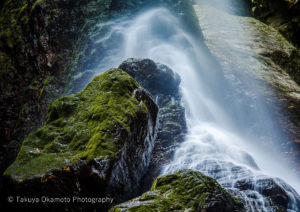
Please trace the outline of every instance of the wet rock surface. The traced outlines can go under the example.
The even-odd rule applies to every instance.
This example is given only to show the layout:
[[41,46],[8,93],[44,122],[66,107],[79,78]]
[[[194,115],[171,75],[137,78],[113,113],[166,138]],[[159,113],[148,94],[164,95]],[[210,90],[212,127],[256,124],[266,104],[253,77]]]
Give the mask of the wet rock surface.
[[[269,178],[265,176],[260,176],[253,178],[248,178],[243,180],[239,180],[235,183],[235,187],[240,191],[234,190],[229,190],[231,193],[240,198],[242,198],[241,190],[248,196],[248,201],[252,201],[255,199],[260,199],[259,194],[263,195],[267,203],[258,205],[250,209],[255,210],[259,210],[264,207],[268,207],[271,211],[287,211],[291,210],[297,211],[300,209],[296,206],[300,206],[300,196],[296,193],[294,189],[281,180],[276,178]],[[291,199],[291,194],[294,194],[295,199]],[[291,204],[294,204],[294,207],[291,207]]]
[[204,175],[199,172],[188,170],[183,170],[171,175],[162,176],[157,178],[152,186],[151,190],[132,200],[121,204],[110,209],[109,212],[124,211],[168,211],[172,210],[177,211],[208,211],[215,212],[219,211],[230,212],[238,211],[240,212],[245,210],[242,202],[229,194],[213,179]]
[[[259,113],[259,111],[266,111],[271,114],[272,120],[261,120],[260,117],[240,117],[241,123],[246,120],[251,127],[245,125],[244,129],[256,129],[258,133],[260,126],[269,126],[270,129],[279,125],[278,134],[270,134],[269,138],[261,138],[271,146],[277,146],[279,141],[282,154],[290,161],[294,171],[299,173],[300,149],[299,141],[300,95],[299,79],[300,61],[299,50],[284,38],[276,29],[265,24],[253,18],[230,15],[223,11],[210,6],[200,5],[195,7],[206,44],[221,65],[227,80],[231,82],[236,92],[232,92],[233,99],[237,100],[236,104],[241,108],[236,110],[252,111],[251,114]],[[218,14],[218,20],[208,14]],[[252,87],[254,83],[257,87]]]
[[185,110],[181,104],[181,96],[179,88],[180,78],[178,74],[173,72],[170,68],[164,65],[160,64],[148,59],[135,59],[131,58],[123,62],[119,67],[120,68],[128,73],[132,76],[147,90],[154,96],[159,107],[159,115],[158,130],[154,148],[151,158],[151,162],[148,170],[142,183],[142,190],[148,190],[149,187],[160,173],[162,167],[171,160],[174,152],[179,144],[183,142],[187,131],[185,116]]
[[[42,196],[51,197],[71,197],[75,196],[84,197],[111,197],[115,203],[131,198],[138,192],[139,181],[146,171],[149,164],[156,134],[157,117],[158,109],[150,94],[139,86],[137,82],[125,72],[119,69],[112,69],[93,79],[83,91],[75,95],[62,97],[51,103],[45,125],[29,135],[24,141],[20,152],[15,162],[4,173],[4,187],[3,198],[21,196],[41,198]],[[59,210],[85,210],[99,206],[103,211],[111,202],[104,204],[79,204],[78,209],[72,204],[66,205],[59,204]],[[52,210],[58,205],[47,203],[35,204],[37,205],[23,204],[8,205],[14,207],[25,207],[36,209],[41,207]]]

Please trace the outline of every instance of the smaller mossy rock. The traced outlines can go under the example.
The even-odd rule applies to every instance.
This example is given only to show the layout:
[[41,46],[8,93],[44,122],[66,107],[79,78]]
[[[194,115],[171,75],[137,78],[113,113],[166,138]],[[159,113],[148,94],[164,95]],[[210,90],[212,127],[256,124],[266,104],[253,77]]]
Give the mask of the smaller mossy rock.
[[[94,78],[83,91],[77,94],[60,98],[51,103],[45,125],[32,133],[26,138],[15,162],[6,170],[4,175],[9,193],[17,187],[16,192],[27,191],[31,194],[37,195],[48,194],[73,194],[79,191],[84,195],[84,193],[94,193],[93,189],[101,193],[113,195],[116,199],[126,192],[132,193],[139,180],[144,173],[149,163],[156,133],[156,121],[158,109],[150,94],[141,88],[133,78],[125,72],[119,69],[112,69]],[[118,191],[118,195],[114,195],[114,191]]]
[[175,95],[178,93],[180,81],[181,81],[179,75],[175,73],[168,67],[164,65],[155,62],[149,59],[138,59],[130,58],[123,62],[119,67],[119,68],[123,70],[129,74],[154,96],[159,94],[170,95]]
[[209,212],[213,211],[218,212],[223,211],[225,212],[244,211],[243,203],[229,194],[212,178],[206,176],[199,172],[188,170],[182,170],[174,174],[158,177],[154,183],[150,191],[143,194],[137,198],[119,205],[112,208],[109,212],[130,211],[160,211],[164,212],[171,211],[205,211]]

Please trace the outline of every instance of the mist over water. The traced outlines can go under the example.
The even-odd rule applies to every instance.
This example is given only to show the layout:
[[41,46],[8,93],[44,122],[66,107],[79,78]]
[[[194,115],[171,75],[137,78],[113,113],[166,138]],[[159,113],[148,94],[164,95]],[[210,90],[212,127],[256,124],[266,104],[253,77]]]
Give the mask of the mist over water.
[[[133,20],[124,20],[114,23],[108,34],[95,43],[110,43],[113,37],[117,41],[103,59],[96,70],[95,75],[100,73],[112,67],[116,67],[127,58],[148,58],[168,66],[181,76],[181,88],[189,131],[184,142],[175,153],[173,161],[164,168],[162,174],[168,174],[183,169],[194,169],[214,178],[224,187],[230,189],[235,195],[244,199],[252,211],[270,211],[268,201],[259,192],[264,181],[272,179],[284,188],[290,195],[290,211],[299,211],[294,202],[296,192],[287,184],[300,191],[299,179],[293,175],[285,163],[280,162],[281,158],[271,151],[260,146],[264,141],[256,137],[255,130],[246,135],[243,130],[247,126],[247,120],[240,117],[250,117],[255,118],[259,117],[267,122],[272,124],[272,119],[263,104],[256,106],[262,109],[256,110],[258,114],[245,114],[242,108],[233,108],[234,99],[228,98],[228,91],[233,88],[239,89],[237,87],[228,85],[226,80],[205,49],[199,43],[195,37],[187,33],[179,20],[166,9],[162,8],[156,8],[143,13]],[[270,134],[277,135],[278,133],[276,126],[266,124],[261,126],[266,133],[265,138]],[[238,185],[243,182],[247,182],[254,186],[250,189],[241,192]]]

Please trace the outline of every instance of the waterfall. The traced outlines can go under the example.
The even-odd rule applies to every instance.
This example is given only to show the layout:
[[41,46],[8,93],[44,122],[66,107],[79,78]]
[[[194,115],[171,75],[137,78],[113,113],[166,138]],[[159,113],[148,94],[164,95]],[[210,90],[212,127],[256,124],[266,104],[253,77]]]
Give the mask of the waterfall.
[[[186,117],[189,129],[186,139],[175,153],[173,161],[164,168],[162,174],[169,174],[181,169],[194,169],[214,178],[223,186],[239,197],[245,200],[250,211],[270,211],[268,200],[260,192],[262,183],[272,180],[282,187],[289,195],[289,211],[300,211],[294,200],[298,195],[295,190],[300,191],[299,180],[291,174],[290,170],[280,163],[280,158],[266,153],[268,149],[262,149],[257,145],[263,141],[256,138],[255,131],[251,131],[251,135],[243,134],[240,123],[235,117],[258,117],[269,122],[273,122],[270,116],[264,109],[258,110],[259,114],[244,114],[241,107],[236,111],[230,103],[236,101],[227,97],[232,87],[228,83],[207,51],[199,42],[196,37],[191,35],[184,30],[182,23],[165,8],[155,8],[141,14],[132,20],[119,20],[111,24],[111,29],[100,39],[94,45],[111,45],[111,49],[106,53],[94,74],[98,74],[110,67],[116,67],[124,60],[128,58],[148,58],[168,66],[181,76],[181,90],[183,98],[183,104],[186,109]],[[261,124],[262,130],[269,134],[278,133],[276,127]],[[247,189],[240,189],[244,185],[252,185]],[[117,42],[111,42],[111,38],[117,38]],[[247,127],[247,123],[243,123],[243,128]],[[292,187],[285,183],[289,183]]]

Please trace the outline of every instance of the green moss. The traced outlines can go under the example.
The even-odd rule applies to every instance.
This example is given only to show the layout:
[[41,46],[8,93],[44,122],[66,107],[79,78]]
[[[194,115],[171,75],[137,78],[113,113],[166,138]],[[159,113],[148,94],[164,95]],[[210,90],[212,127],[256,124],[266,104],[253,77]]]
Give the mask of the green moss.
[[[29,21],[29,17],[28,4],[26,0],[19,1],[7,0],[5,3],[1,12],[0,19],[0,30],[1,34],[6,41],[6,43],[10,48],[14,48],[16,46],[23,46],[22,42],[23,40],[23,34],[22,27],[26,25]],[[4,46],[4,43],[0,44]]]
[[119,211],[128,211],[132,212],[139,211],[186,211],[184,210],[193,211],[199,211],[206,210],[212,201],[218,201],[225,206],[223,208],[228,208],[227,204],[231,206],[232,211],[243,211],[243,205],[240,201],[233,197],[228,193],[213,179],[204,175],[199,172],[188,170],[183,170],[171,175],[161,176],[156,179],[150,191],[137,198],[114,207],[108,212]]
[[[25,0],[17,0],[19,1],[11,0],[6,0],[2,8],[0,15],[0,31],[1,37],[0,48],[7,45],[10,48],[24,51],[28,47],[29,43],[26,40],[27,34],[24,30],[28,25],[31,16],[35,5],[39,4],[42,0],[33,1]],[[34,6],[31,8],[32,3]],[[0,67],[2,64],[0,62]]]
[[151,188],[151,192],[152,191],[156,190],[157,185],[157,181],[159,180],[156,179],[153,184]]
[[165,122],[165,126],[168,128],[174,127],[176,128],[180,127],[179,128],[181,127],[180,123],[168,120]]
[[44,0],[36,0],[36,1],[31,8],[31,11],[34,10],[37,5],[42,4],[40,3]]
[[[77,163],[79,159],[84,159],[88,163],[92,158],[113,157],[117,157],[117,153],[123,141],[121,136],[117,136],[121,131],[129,133],[131,131],[130,126],[130,119],[136,117],[137,112],[147,113],[145,105],[139,104],[138,100],[132,96],[134,90],[140,86],[131,76],[119,69],[112,69],[94,78],[83,91],[75,95],[62,97],[51,103],[45,125],[29,135],[24,141],[20,152],[15,162],[6,170],[5,175],[9,175],[17,180],[30,178],[45,173],[54,169],[59,169],[71,164]],[[51,79],[47,79],[43,82],[46,84]]]
[[50,83],[54,78],[53,76],[48,76],[48,78],[47,76],[43,82],[43,85],[46,85]]
[[39,99],[38,97],[39,101],[42,97],[47,86],[53,81],[54,77],[52,76],[48,76],[48,78],[47,76],[43,82],[43,86],[40,90]]

